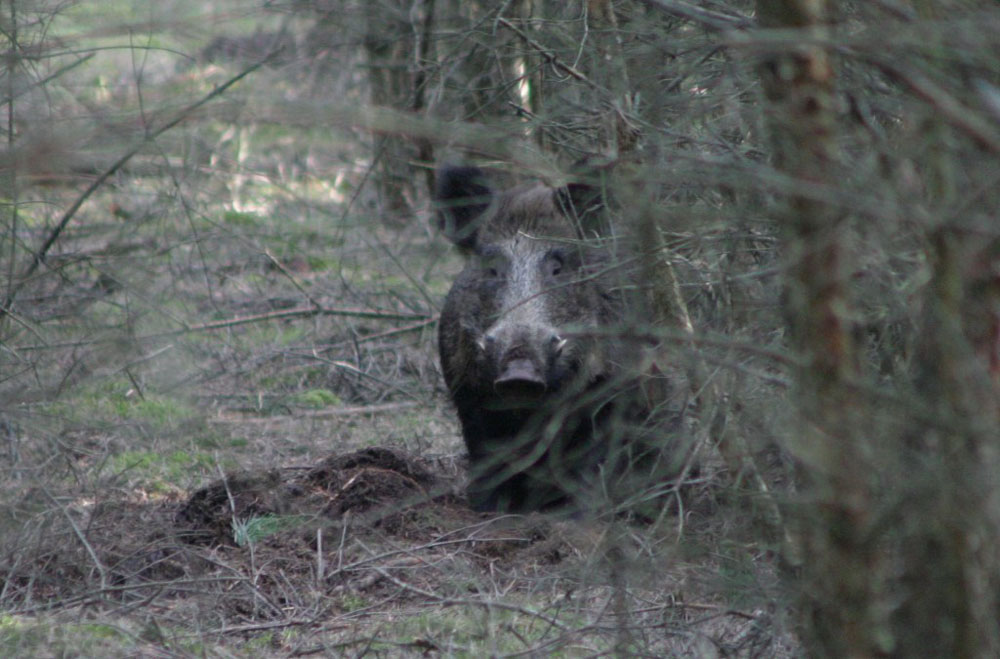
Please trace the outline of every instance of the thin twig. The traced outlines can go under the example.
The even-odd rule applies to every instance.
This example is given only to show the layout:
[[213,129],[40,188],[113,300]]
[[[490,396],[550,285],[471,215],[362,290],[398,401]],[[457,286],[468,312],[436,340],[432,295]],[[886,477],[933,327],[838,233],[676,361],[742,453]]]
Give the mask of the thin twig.
[[352,339],[328,345],[319,350],[321,353],[349,342],[356,345],[367,342],[376,341],[423,329],[438,322],[439,316],[435,315],[433,317],[405,326]]
[[15,92],[8,86],[8,97],[2,100],[2,104],[8,104],[26,94],[30,91],[37,88],[45,88],[45,85],[71,70],[95,57],[96,53],[92,52],[60,68],[29,86],[27,86]]
[[551,65],[592,88],[598,90],[602,90],[597,84],[591,81],[588,77],[573,66],[563,63],[556,54],[550,51],[503,17],[498,17],[497,22],[514,33],[532,48],[536,50]]
[[[409,584],[398,579],[379,566],[374,565],[369,568],[375,571],[383,577],[403,589],[417,594],[431,601],[435,601],[444,606],[476,606],[491,609],[499,609],[519,613],[536,618],[566,633],[568,628],[556,619],[529,608],[497,601],[445,597]],[[372,552],[358,539],[358,544],[367,551]]]
[[108,595],[139,591],[151,588],[168,588],[175,592],[181,592],[184,585],[201,586],[216,583],[240,583],[247,579],[237,573],[237,576],[205,576],[155,581],[142,581],[98,588],[67,598],[56,600],[46,600],[39,603],[19,608],[8,609],[7,613],[14,615],[29,615],[41,612],[51,612],[61,609],[66,609],[79,605],[86,605]]
[[705,28],[715,31],[734,29],[747,29],[753,27],[756,23],[751,19],[744,16],[728,14],[703,8],[690,3],[676,0],[643,0],[644,4],[668,14],[673,15],[698,24]]
[[[9,233],[10,237],[10,252],[7,275],[8,286],[13,290],[16,258],[19,215],[19,201],[16,159],[12,159],[10,165],[3,174],[2,192],[9,201],[10,207]],[[14,81],[17,77],[14,69],[18,60],[14,53],[19,51],[17,26],[16,3],[11,2],[10,7],[10,53],[6,59],[7,63],[7,118],[6,127],[7,149],[12,152],[15,142],[15,126]],[[0,318],[3,318],[3,308],[11,305],[4,303],[0,308]]]
[[269,249],[264,249],[264,254],[270,261],[316,309],[321,309],[322,305],[305,289],[294,275],[286,268],[282,262],[273,255]]
[[[376,338],[411,331],[436,322],[437,316],[430,317],[413,313],[387,312],[359,309],[317,308],[310,307],[270,312],[221,320],[197,325],[188,325],[182,328],[132,337],[138,342],[174,337],[191,333],[224,329],[241,325],[273,320],[323,315],[384,320],[418,320],[416,324],[372,336]],[[118,338],[101,339],[22,346],[17,346],[17,350],[30,351],[80,347],[117,342]],[[373,340],[368,337],[364,337],[360,340]]]
[[100,590],[106,590],[108,583],[107,570],[97,553],[73,518],[66,507],[62,504],[49,492],[47,488],[43,488],[43,492],[65,517],[75,535],[90,557],[100,577]]
[[[321,418],[343,416],[376,414],[417,407],[419,403],[415,401],[401,401],[401,402],[361,406],[340,407],[314,411],[297,411],[294,415],[294,419],[311,418]],[[232,418],[209,418],[208,423],[246,423],[272,421],[288,417],[288,415],[283,416],[272,415],[264,417],[247,417],[243,416]]]
[[869,62],[888,76],[911,90],[916,96],[929,104],[949,121],[952,125],[972,138],[980,146],[988,149],[995,154],[1000,154],[1000,136],[989,121],[982,119],[980,115],[960,101],[946,89],[938,84],[928,76],[912,67],[907,67],[899,58],[891,59],[878,55],[849,51],[854,55]]

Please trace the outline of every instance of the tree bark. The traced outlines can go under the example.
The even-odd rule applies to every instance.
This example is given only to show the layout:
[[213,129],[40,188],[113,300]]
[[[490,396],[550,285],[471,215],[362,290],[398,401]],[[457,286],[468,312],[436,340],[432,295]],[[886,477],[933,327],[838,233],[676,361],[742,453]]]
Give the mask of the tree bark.
[[[369,70],[370,100],[372,105],[404,110],[412,110],[416,93],[414,82],[417,54],[417,34],[423,32],[423,26],[413,24],[412,0],[381,0],[378,8],[367,9],[364,44]],[[415,192],[415,174],[411,164],[416,160],[417,149],[406,137],[399,135],[375,134],[373,138],[372,164],[374,181],[381,207],[382,221],[392,226],[404,225],[411,218]]]
[[776,168],[796,180],[805,193],[789,195],[782,210],[783,242],[788,270],[785,291],[785,312],[792,346],[800,360],[795,392],[801,420],[792,450],[798,460],[800,496],[808,503],[796,518],[797,528],[787,555],[799,570],[797,582],[806,641],[816,656],[863,657],[883,653],[880,631],[884,626],[878,615],[878,553],[868,540],[872,522],[871,466],[867,459],[862,430],[865,412],[852,384],[859,376],[858,353],[849,320],[852,306],[847,283],[851,269],[843,212],[811,193],[838,182],[840,166],[835,137],[834,68],[829,51],[818,45],[827,28],[829,7],[825,0],[758,0],[757,11],[762,28],[797,29],[803,38],[799,44],[767,54],[760,68]]

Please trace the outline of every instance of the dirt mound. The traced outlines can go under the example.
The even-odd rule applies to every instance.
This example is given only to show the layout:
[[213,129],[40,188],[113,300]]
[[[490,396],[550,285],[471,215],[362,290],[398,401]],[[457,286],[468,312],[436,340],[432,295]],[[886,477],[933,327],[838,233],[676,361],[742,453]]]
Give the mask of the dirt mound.
[[234,473],[195,491],[177,512],[176,521],[188,542],[195,544],[235,544],[234,530],[241,522],[279,517],[317,520],[339,520],[346,514],[370,513],[368,522],[377,527],[395,526],[398,531],[407,512],[415,506],[425,507],[430,503],[452,509],[457,513],[465,507],[461,498],[454,494],[459,477],[457,471],[432,473],[430,465],[423,459],[387,448],[373,447],[347,454],[330,456],[303,474],[298,469],[290,473],[279,470]]
[[440,496],[444,488],[450,489],[451,483],[447,483],[432,474],[419,460],[388,449],[375,447],[349,454],[329,457],[302,478],[300,483],[323,490],[330,498],[323,512],[328,515],[338,517],[349,511],[363,511],[379,505],[391,502],[412,502],[416,498],[433,499],[435,492]]

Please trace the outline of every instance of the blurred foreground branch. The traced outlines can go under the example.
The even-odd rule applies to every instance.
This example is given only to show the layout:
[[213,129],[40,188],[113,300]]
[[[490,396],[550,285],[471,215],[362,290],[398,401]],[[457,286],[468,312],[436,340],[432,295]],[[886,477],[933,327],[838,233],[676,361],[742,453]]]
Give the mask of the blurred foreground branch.
[[84,192],[80,194],[60,218],[41,245],[35,252],[31,262],[17,280],[12,285],[0,309],[0,318],[4,317],[11,309],[18,292],[44,261],[49,251],[57,241],[64,230],[88,198],[96,191],[113,175],[146,146],[193,115],[197,110],[223,94],[235,84],[257,70],[267,62],[268,57],[241,71],[198,100],[179,111],[174,117],[159,127],[148,131],[144,138],[130,148],[92,182]]

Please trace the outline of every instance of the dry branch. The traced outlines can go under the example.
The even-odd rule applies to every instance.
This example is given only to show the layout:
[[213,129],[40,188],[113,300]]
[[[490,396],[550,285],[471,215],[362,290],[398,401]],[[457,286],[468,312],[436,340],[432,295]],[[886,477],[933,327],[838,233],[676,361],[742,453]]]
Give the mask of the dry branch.
[[861,53],[860,57],[881,70],[887,75],[907,88],[931,106],[954,126],[974,140],[981,147],[1000,156],[1000,135],[990,121],[985,120],[975,111],[964,104],[925,74],[897,60],[892,60],[880,55]]
[[[420,321],[414,325],[389,331],[395,333],[413,331],[435,322],[438,318],[414,313],[386,312],[360,309],[342,309],[322,307],[306,307],[238,317],[194,325],[190,325],[177,329],[136,336],[135,341],[147,341],[206,331],[213,331],[253,323],[321,315],[386,320],[412,320],[416,319]],[[81,347],[119,341],[115,338],[18,346],[16,350],[31,351]],[[381,333],[374,338],[383,336],[388,333]]]
[[[295,411],[294,419],[311,418],[327,418],[331,417],[380,414],[418,407],[419,403],[415,401],[402,401],[404,402],[332,408],[312,411]],[[274,421],[283,418],[275,415],[270,415],[266,417],[252,417],[244,415],[240,415],[229,418],[214,417],[207,420],[212,423],[248,423]]]
[[598,85],[592,81],[584,74],[574,67],[564,63],[559,59],[557,55],[546,48],[503,17],[497,19],[498,23],[511,31],[537,52],[550,64],[556,68],[577,80],[584,83],[594,89],[601,89]]
[[381,106],[331,105],[325,102],[300,99],[293,101],[272,97],[254,99],[254,118],[261,122],[284,126],[298,126],[312,129],[323,126],[355,127],[376,133],[400,135],[472,150],[521,170],[526,175],[535,175],[548,182],[564,183],[564,170],[558,166],[555,157],[542,151],[538,146],[525,138],[521,127],[498,127],[458,121],[447,121]]
[[733,29],[747,29],[754,26],[754,21],[747,17],[703,8],[696,5],[678,0],[643,0],[643,3],[659,11],[691,21],[713,31],[719,31]]
[[518,613],[538,619],[551,626],[564,632],[569,631],[567,627],[556,619],[524,606],[515,605],[496,600],[479,600],[464,598],[451,598],[419,588],[394,577],[384,569],[378,566],[371,566],[373,570],[402,589],[419,595],[431,602],[436,602],[443,606],[471,606],[489,609],[498,609]]

